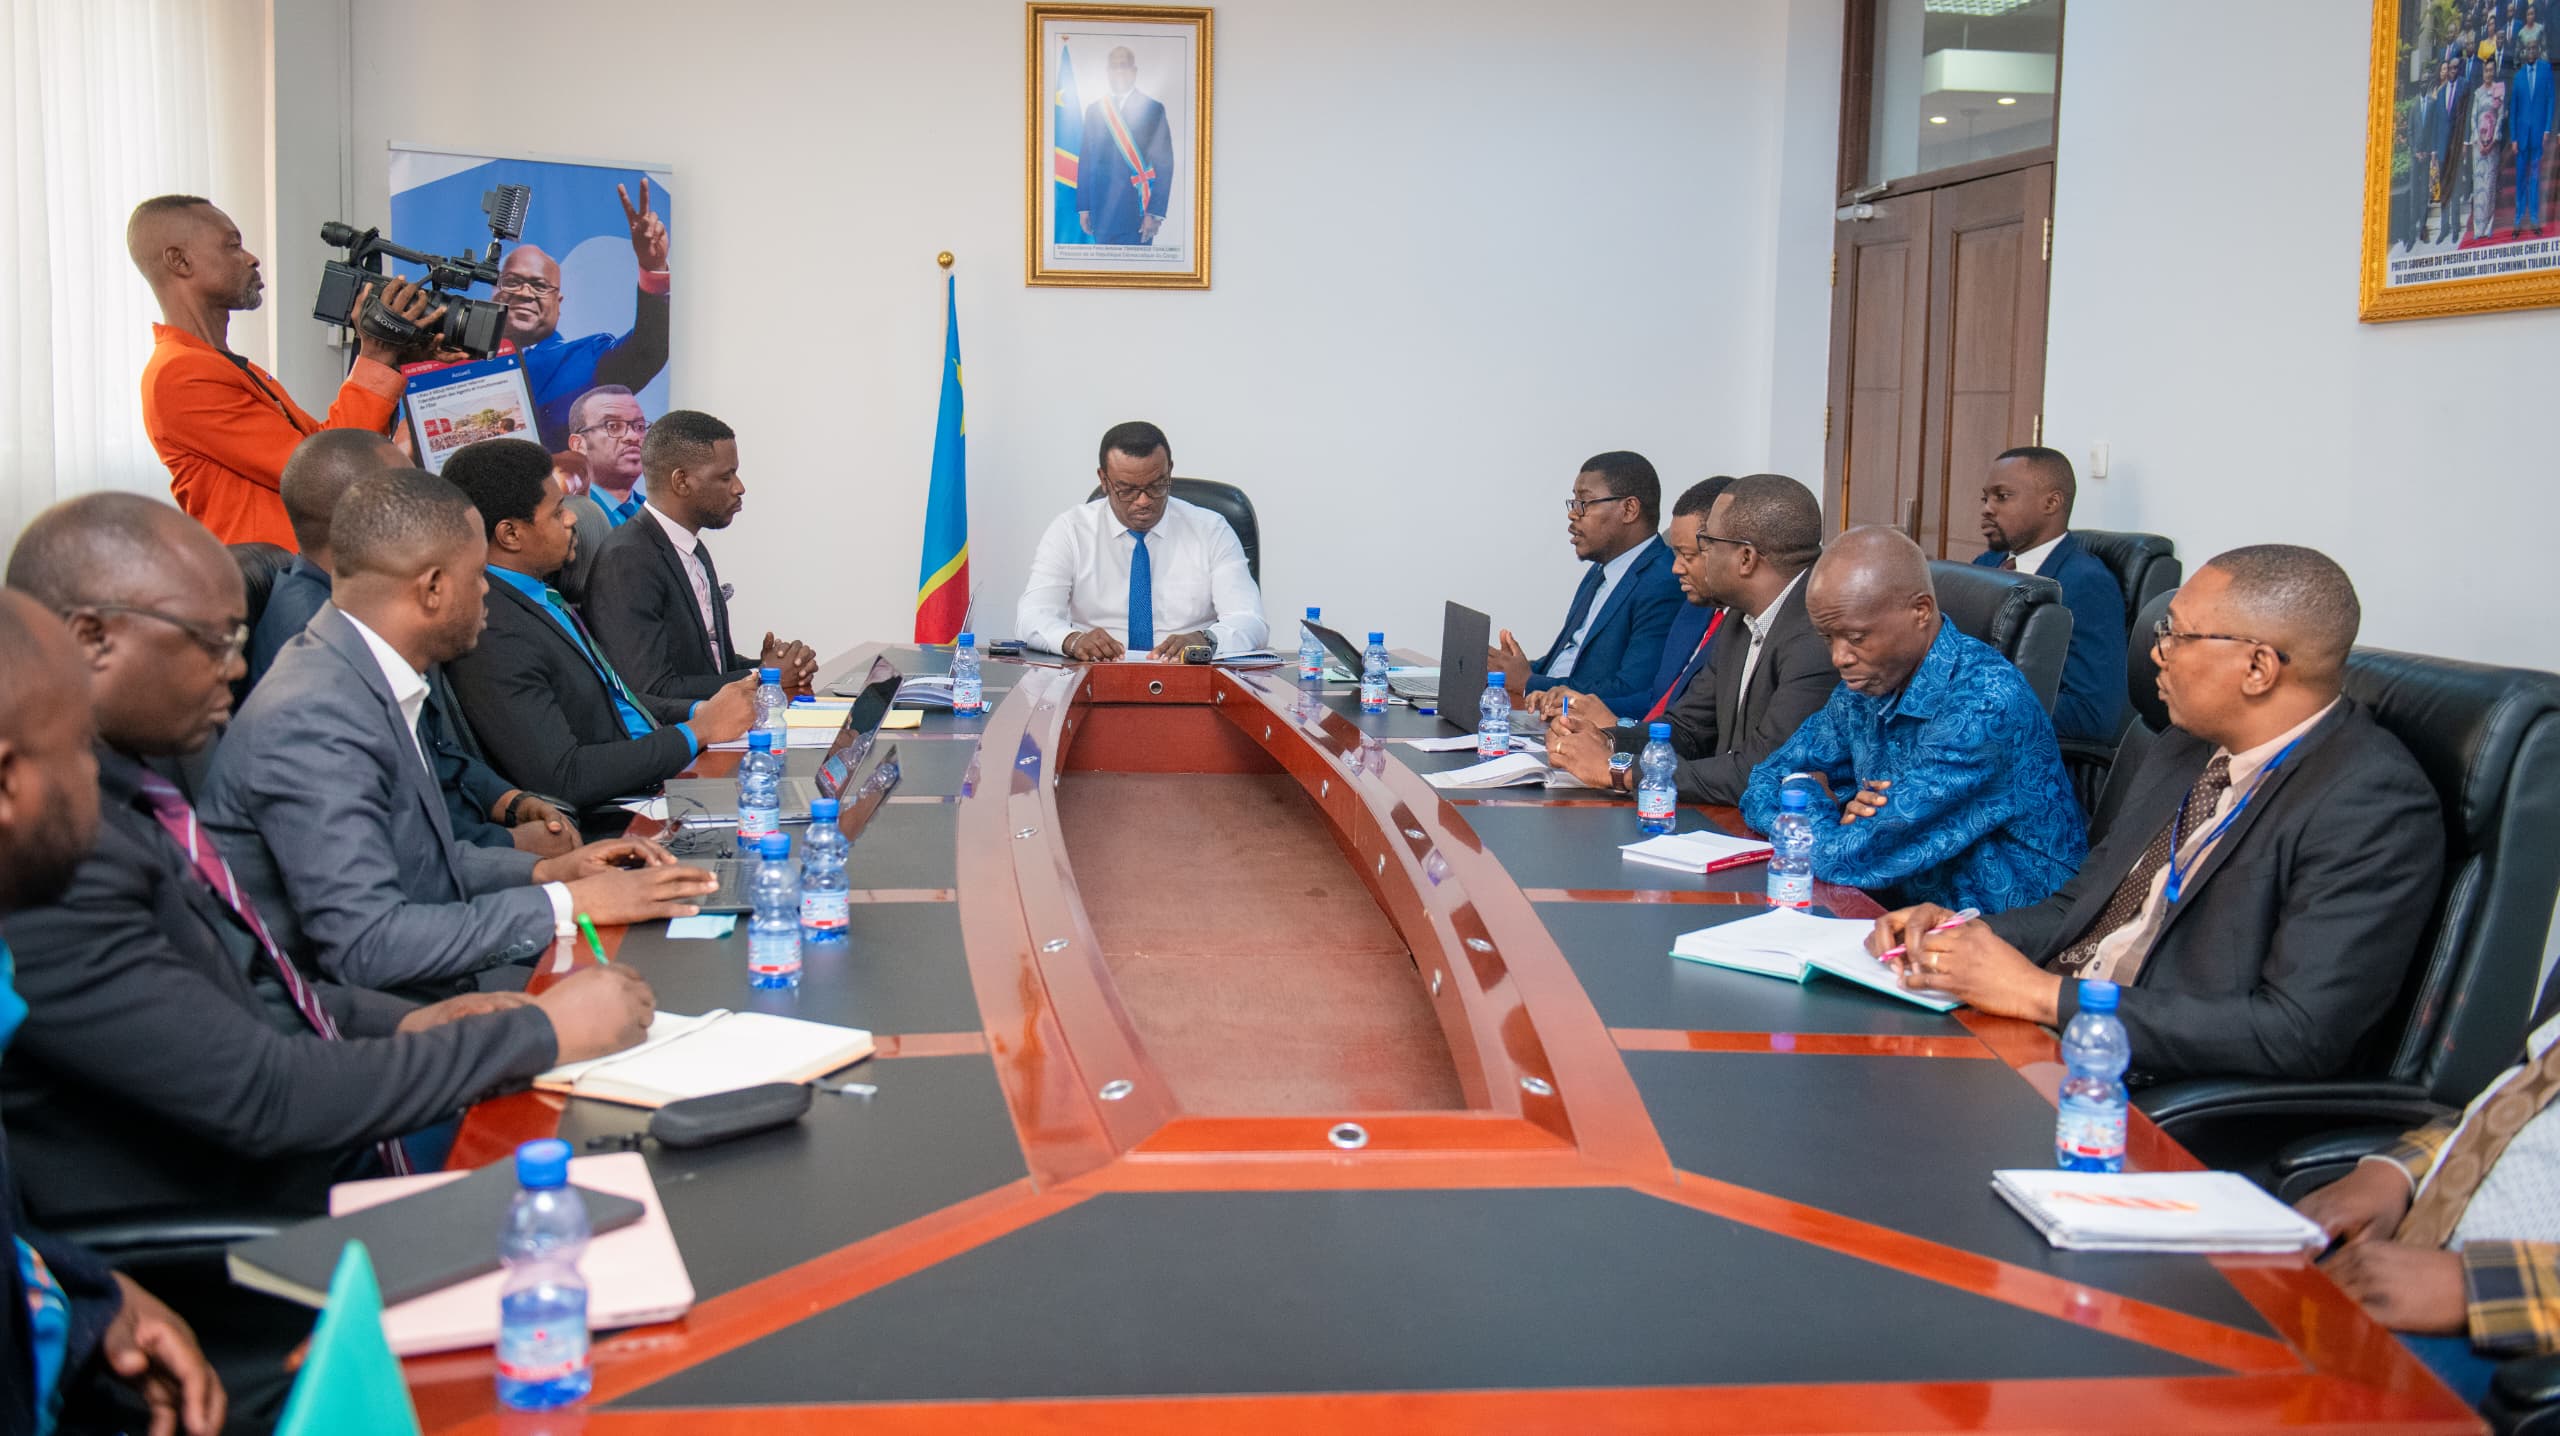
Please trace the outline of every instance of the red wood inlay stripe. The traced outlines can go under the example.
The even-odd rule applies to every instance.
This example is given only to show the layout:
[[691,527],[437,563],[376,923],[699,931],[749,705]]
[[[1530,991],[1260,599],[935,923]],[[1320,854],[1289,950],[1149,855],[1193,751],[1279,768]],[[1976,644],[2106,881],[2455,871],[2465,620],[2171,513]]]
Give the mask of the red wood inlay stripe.
[[1530,902],[1586,902],[1742,906],[1766,907],[1766,899],[1759,893],[1685,890],[1612,890],[1541,888],[1523,888],[1522,893]]
[[849,901],[856,904],[950,903],[956,901],[956,890],[949,888],[916,888],[908,889],[892,888],[870,889],[854,888],[849,894]]
[[1990,1060],[1995,1055],[1976,1038],[1867,1034],[1701,1031],[1613,1028],[1610,1033],[1621,1050],[1920,1057]]
[[876,1037],[873,1056],[881,1058],[906,1058],[982,1054],[988,1050],[984,1032],[972,1032],[899,1034]]

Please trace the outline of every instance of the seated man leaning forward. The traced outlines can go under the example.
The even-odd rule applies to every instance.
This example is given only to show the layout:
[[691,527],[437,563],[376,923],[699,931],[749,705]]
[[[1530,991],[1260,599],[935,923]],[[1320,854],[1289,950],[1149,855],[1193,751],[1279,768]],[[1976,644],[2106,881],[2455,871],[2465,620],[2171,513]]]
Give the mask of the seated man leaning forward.
[[2072,879],[2047,900],[2011,910],[1982,901],[1990,919],[1931,934],[1948,914],[1927,905],[1887,915],[1869,945],[1879,953],[1908,939],[1905,982],[1956,994],[1983,1011],[2060,1026],[2077,1013],[2077,978],[2115,981],[2136,1073],[2154,1078],[2214,1074],[2317,1078],[2339,1072],[2397,995],[2439,887],[2444,818],[2436,795],[2408,750],[2340,689],[2361,615],[2353,586],[2335,562],[2308,548],[2264,544],[2214,557],[2177,594],[2152,640],[2171,725],[2149,749],[2106,836]]
[[[1740,807],[1754,831],[1769,832],[1787,779],[1804,773],[1818,784],[1813,872],[1820,880],[1878,891],[1890,900],[1931,902],[1996,911],[2043,901],[2071,875],[2086,851],[2085,824],[2062,767],[2052,723],[2023,675],[1996,651],[1958,631],[1938,610],[1926,560],[1916,544],[1894,529],[1865,526],[1835,537],[1807,578],[1806,613],[1827,644],[1842,686],[1754,771]],[[1833,823],[1826,809],[1843,791],[1850,795]]]
[[1025,642],[1081,662],[1111,661],[1133,653],[1177,660],[1188,645],[1207,644],[1221,654],[1258,650],[1269,638],[1258,589],[1235,531],[1220,515],[1172,497],[1170,442],[1155,425],[1137,420],[1112,427],[1101,439],[1098,476],[1104,495],[1059,515],[1049,526],[1038,545],[1015,623]]

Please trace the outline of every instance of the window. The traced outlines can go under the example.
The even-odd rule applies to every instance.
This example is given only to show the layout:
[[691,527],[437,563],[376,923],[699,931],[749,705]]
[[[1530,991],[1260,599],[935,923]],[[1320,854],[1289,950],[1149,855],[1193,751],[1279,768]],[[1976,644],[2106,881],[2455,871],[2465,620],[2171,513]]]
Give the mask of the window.
[[[1865,73],[1859,75],[1859,55],[1851,55],[1850,84],[1864,87],[1863,161],[1844,176],[1854,189],[2052,145],[2063,0],[1872,0]],[[1854,124],[1858,107],[1853,96],[1850,117]]]

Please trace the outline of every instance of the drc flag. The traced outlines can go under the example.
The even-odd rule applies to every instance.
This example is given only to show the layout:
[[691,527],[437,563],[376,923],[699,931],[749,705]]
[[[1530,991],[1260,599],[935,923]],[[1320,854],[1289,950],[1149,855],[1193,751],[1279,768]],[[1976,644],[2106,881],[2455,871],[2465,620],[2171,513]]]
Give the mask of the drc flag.
[[1066,42],[1062,39],[1058,68],[1058,84],[1053,100],[1053,243],[1063,244],[1088,242],[1078,219],[1078,171],[1083,109]]
[[933,453],[913,636],[916,643],[945,644],[953,642],[966,619],[969,603],[968,540],[962,376],[956,309],[956,276],[947,280],[946,350],[942,365],[938,419]]

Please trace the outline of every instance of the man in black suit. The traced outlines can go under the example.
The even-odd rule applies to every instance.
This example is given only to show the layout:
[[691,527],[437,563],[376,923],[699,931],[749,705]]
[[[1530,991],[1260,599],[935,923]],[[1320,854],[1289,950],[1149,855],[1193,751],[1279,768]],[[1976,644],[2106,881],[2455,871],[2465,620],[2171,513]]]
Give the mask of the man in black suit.
[[[35,1432],[60,1407],[85,1408],[100,1378],[122,1382],[140,1400],[155,1433],[178,1423],[192,1436],[213,1436],[225,1419],[226,1395],[185,1321],[144,1289],[74,1244],[48,1237],[20,1221],[5,1139],[0,1137],[0,1298],[15,1318],[0,1352],[0,1432]],[[0,915],[59,897],[97,833],[98,808],[92,722],[85,696],[86,676],[60,623],[25,595],[0,589]],[[10,950],[0,942],[0,1048],[6,1048],[28,1008],[14,988]],[[118,1426],[71,1416],[55,1429]]]
[[[1727,605],[1741,631],[1720,635],[1703,667],[1667,709],[1683,801],[1737,805],[1756,764],[1783,743],[1826,701],[1839,682],[1827,645],[1806,615],[1804,576],[1819,553],[1822,532],[1818,502],[1806,487],[1783,476],[1762,473],[1734,481],[1689,534],[1674,519],[1673,548],[1691,601]],[[1592,700],[1578,698],[1550,737],[1551,761],[1590,785],[1633,792],[1635,773],[1626,765],[1611,766],[1612,755],[1625,747],[1615,716]],[[1643,729],[1632,732],[1640,751]]]
[[[340,500],[351,484],[373,473],[409,468],[407,460],[388,440],[367,430],[326,429],[307,437],[297,448],[282,473],[281,492],[300,552],[275,579],[246,651],[252,691],[283,649],[330,600],[333,589],[332,523]],[[509,785],[486,765],[439,665],[428,669],[429,700],[418,724],[419,739],[430,755],[455,834],[463,841],[490,847],[517,847],[541,857],[559,856],[579,846],[576,826],[548,800]]]
[[2216,556],[2178,594],[2153,642],[2172,726],[2151,747],[2120,816],[2074,877],[2046,902],[1932,933],[1950,914],[1926,905],[1880,918],[1870,950],[1906,945],[1905,983],[1955,994],[1984,1011],[2060,1026],[2078,1012],[2078,978],[2116,981],[2137,1076],[2232,1075],[2317,1078],[2340,1072],[2398,994],[2439,886],[2445,819],[2434,791],[2408,751],[2340,688],[2361,615],[2353,586],[2335,562],[2307,548],[2262,544]]
[[465,446],[449,459],[443,474],[473,500],[488,536],[487,626],[474,649],[447,666],[455,690],[497,769],[521,785],[558,796],[583,811],[650,790],[689,767],[704,745],[737,740],[753,726],[755,678],[741,678],[699,702],[643,694],[623,679],[548,579],[568,560],[580,537],[546,453],[529,441],[496,438]]
[[[60,615],[87,670],[101,813],[95,838],[60,896],[0,918],[30,1018],[0,1063],[0,1109],[21,1155],[20,1192],[35,1219],[61,1224],[146,1212],[266,1210],[318,1214],[334,1181],[408,1169],[397,1140],[556,1064],[621,1051],[642,1039],[655,1003],[645,983],[620,966],[578,973],[533,999],[518,993],[477,993],[428,1006],[301,976],[174,786],[147,764],[203,749],[226,719],[248,629],[239,570],[206,530],[167,505],[126,493],[96,493],[55,505],[28,524],[9,560],[6,582]],[[223,1367],[236,1406],[252,1406],[256,1390],[281,1400],[281,1348],[259,1348],[251,1365]],[[171,1296],[181,1308],[237,1315],[219,1289]],[[238,1333],[195,1320],[218,1340]]]
[[722,583],[700,531],[727,529],[742,507],[744,491],[735,434],[723,421],[699,411],[676,410],[652,424],[642,448],[647,500],[640,515],[601,537],[581,610],[604,655],[639,695],[697,701],[762,668],[775,668],[787,689],[805,689],[816,673],[816,658],[807,645],[765,633],[758,658],[735,650],[727,605],[731,587]]

